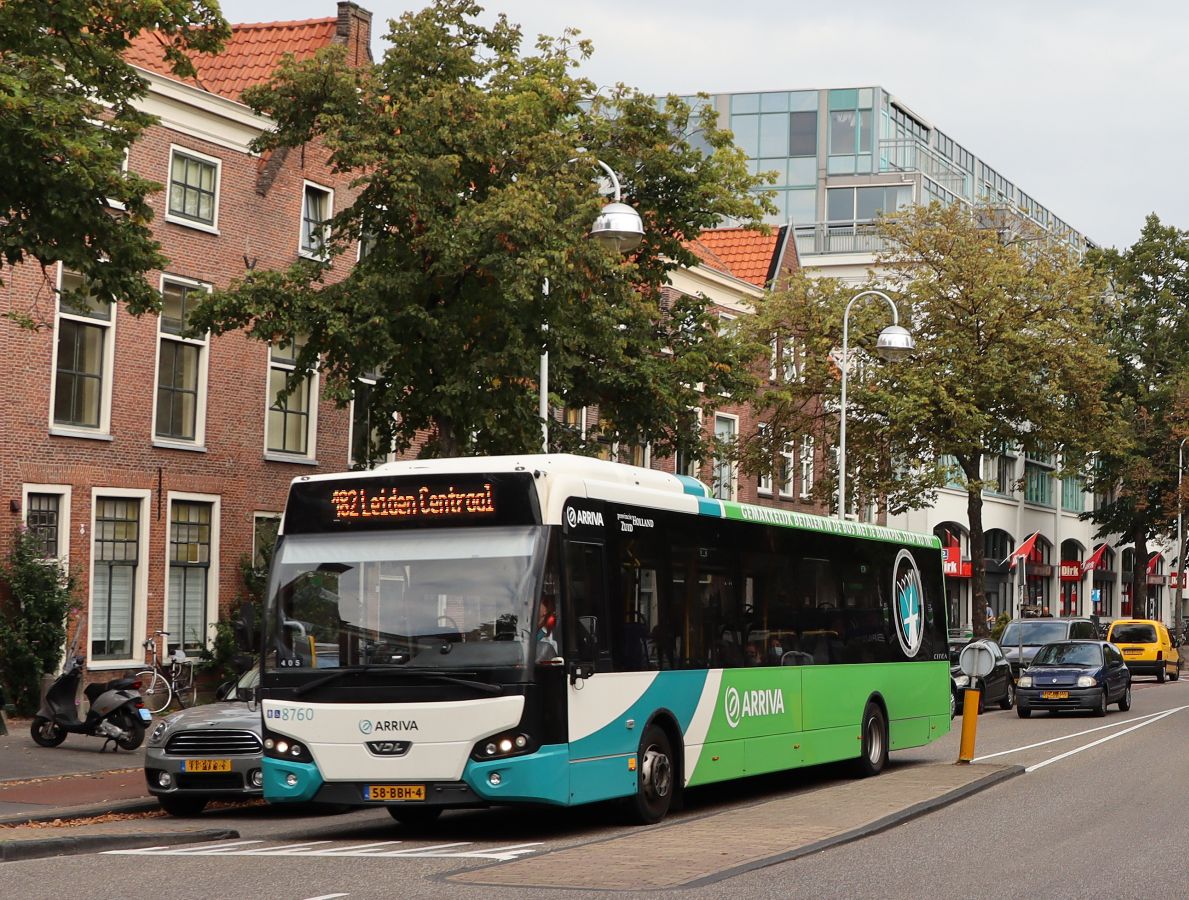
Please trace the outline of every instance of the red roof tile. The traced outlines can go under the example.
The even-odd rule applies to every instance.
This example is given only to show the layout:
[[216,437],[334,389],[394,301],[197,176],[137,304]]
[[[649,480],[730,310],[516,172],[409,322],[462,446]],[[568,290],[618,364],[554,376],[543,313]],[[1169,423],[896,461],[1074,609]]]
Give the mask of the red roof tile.
[[[184,81],[211,92],[237,100],[247,87],[267,81],[287,53],[291,53],[299,60],[312,57],[316,51],[331,44],[336,32],[336,17],[299,21],[240,24],[232,26],[232,35],[219,55],[196,54],[192,57],[198,78]],[[176,79],[163,59],[162,38],[155,32],[142,32],[133,41],[124,58],[131,64]]]
[[762,287],[766,285],[774,256],[778,250],[780,231],[776,228],[766,235],[754,230],[742,228],[724,228],[705,231],[686,246],[708,267]]

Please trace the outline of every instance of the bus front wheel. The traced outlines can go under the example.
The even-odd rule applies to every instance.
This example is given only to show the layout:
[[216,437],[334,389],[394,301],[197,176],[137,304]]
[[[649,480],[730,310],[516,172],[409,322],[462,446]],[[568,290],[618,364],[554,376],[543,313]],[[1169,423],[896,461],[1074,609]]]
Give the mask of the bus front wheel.
[[888,754],[888,728],[886,718],[881,707],[877,703],[868,701],[863,714],[861,729],[861,753],[854,765],[854,773],[860,777],[869,777],[879,774],[886,765]]
[[671,806],[675,787],[676,768],[670,741],[665,731],[656,725],[651,725],[645,730],[637,756],[637,793],[629,801],[629,812],[632,820],[639,824],[654,824],[664,818]]

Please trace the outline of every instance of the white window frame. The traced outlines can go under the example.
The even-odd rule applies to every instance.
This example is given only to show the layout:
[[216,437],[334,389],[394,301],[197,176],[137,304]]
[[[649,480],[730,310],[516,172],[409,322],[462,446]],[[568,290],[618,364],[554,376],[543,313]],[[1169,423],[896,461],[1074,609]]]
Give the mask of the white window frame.
[[[355,437],[355,409],[356,399],[354,395],[348,405],[348,429],[347,462],[348,469],[358,464],[353,456]],[[377,379],[371,375],[358,377],[357,381],[372,386],[377,383]],[[397,456],[390,449],[378,464],[394,461]],[[399,416],[394,414],[393,421],[399,421]]]
[[[92,487],[91,492],[90,533],[89,553],[90,561],[87,590],[88,602],[86,609],[87,621],[86,648],[87,667],[93,671],[101,671],[130,668],[145,663],[144,652],[141,646],[146,631],[150,537],[150,518],[148,513],[151,490],[108,487]],[[91,628],[93,620],[91,605],[94,595],[96,554],[94,550],[97,502],[99,498],[132,499],[138,500],[140,505],[137,572],[135,580],[131,632],[132,656],[124,659],[110,660],[93,660],[91,656],[92,640]]]
[[72,485],[31,483],[24,483],[21,487],[21,497],[22,523],[27,526],[30,494],[51,494],[59,496],[58,525],[58,555],[54,558],[64,566],[68,566],[70,559],[70,534],[72,490]]
[[[221,172],[222,160],[185,146],[171,143],[169,149],[169,164],[165,189],[165,221],[185,227],[213,234],[219,234],[219,212],[221,189]],[[202,163],[212,164],[215,169],[213,209],[212,222],[209,224],[170,212],[169,200],[170,189],[173,182],[173,169],[178,154],[189,156]]]
[[265,460],[290,463],[317,465],[316,446],[318,413],[319,373],[316,367],[307,374],[309,393],[309,409],[307,419],[307,447],[305,453],[299,453],[273,449],[269,448],[269,414],[273,400],[271,388],[271,374],[274,369],[292,372],[296,368],[294,364],[282,361],[274,361],[272,354],[274,344],[268,344],[268,365],[266,369],[265,388],[263,451]]
[[[700,479],[701,471],[704,461],[700,459],[691,459],[685,471],[681,471],[677,466],[678,460],[678,456],[675,452],[674,457],[674,468],[675,474],[697,479]],[[694,407],[690,410],[695,412],[698,432],[701,432],[704,427],[704,413],[701,407]],[[584,431],[583,436],[585,439],[585,418],[584,421]]]
[[[153,439],[153,446],[176,449],[195,450],[205,450],[205,432],[209,369],[209,332],[199,339],[186,338],[161,331],[162,317],[158,314],[157,342],[154,366],[154,383],[151,424]],[[162,343],[167,340],[196,347],[199,353],[194,435],[193,440],[157,434],[157,408],[159,395],[160,361]],[[205,291],[209,294],[212,289],[210,284],[179,276],[163,274],[159,282],[159,289],[163,297],[167,283]]]
[[[50,435],[87,438],[99,440],[111,440],[111,408],[114,374],[116,323],[120,306],[113,301],[110,304],[111,317],[106,321],[63,310],[61,303],[62,284],[66,271],[64,265],[58,264],[56,291],[48,418],[48,426]],[[60,323],[63,319],[106,329],[104,340],[99,417],[98,425],[93,427],[55,422],[59,341]]]
[[[299,220],[298,253],[303,258],[315,260],[325,260],[327,256],[330,237],[330,221],[334,215],[334,190],[324,185],[303,179]],[[326,216],[323,220],[323,250],[315,251],[305,246],[305,218],[307,197],[311,189],[319,191],[326,195],[327,199]]]
[[[712,490],[717,499],[732,501],[738,500],[738,470],[736,464],[732,461],[728,463],[730,474],[727,496],[719,497],[719,490],[718,471],[720,464],[716,455],[712,463],[712,471],[714,475]],[[714,412],[714,438],[718,439],[718,431],[717,424],[720,419],[733,422],[733,429],[732,434],[737,442],[739,431],[739,416],[733,414]]]
[[784,442],[780,454],[782,461],[782,468],[787,477],[782,479],[779,493],[782,498],[791,499],[794,495],[794,468],[793,463],[794,449],[793,442]]
[[165,503],[167,511],[164,536],[164,576],[162,590],[162,616],[164,624],[161,630],[170,632],[169,643],[183,644],[183,636],[172,629],[169,617],[170,548],[172,532],[173,501],[210,504],[211,509],[210,563],[207,569],[207,600],[204,615],[206,622],[205,644],[209,645],[214,636],[219,606],[219,580],[221,495],[173,491],[166,491]]
[[810,498],[815,481],[814,461],[815,447],[815,438],[811,435],[803,435],[799,448],[800,478],[800,498],[806,500]]
[[252,534],[251,557],[253,567],[255,568],[258,550],[257,539],[257,523],[262,520],[276,521],[277,525],[277,529],[278,535],[282,524],[283,514],[279,512],[257,510],[253,512],[252,521]]
[[[773,493],[774,473],[768,472],[759,475],[757,482],[757,494],[770,497]],[[759,436],[761,445],[764,445],[764,436],[768,430],[768,423],[761,422],[757,424],[757,435]]]

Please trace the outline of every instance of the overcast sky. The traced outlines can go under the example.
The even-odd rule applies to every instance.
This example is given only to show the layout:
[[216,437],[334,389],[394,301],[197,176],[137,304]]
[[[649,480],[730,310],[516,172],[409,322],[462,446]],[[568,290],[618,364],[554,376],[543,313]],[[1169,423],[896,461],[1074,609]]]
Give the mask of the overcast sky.
[[[926,0],[813,0],[751,0],[738,6],[723,0],[491,0],[484,4],[490,16],[502,11],[523,28],[529,48],[537,34],[557,35],[572,26],[594,42],[595,54],[583,72],[601,85],[621,81],[651,93],[692,93],[880,85],[928,122],[946,132],[1057,215],[1101,244],[1123,247],[1135,242],[1146,214],[1156,212],[1164,222],[1189,229],[1189,178],[1176,174],[1189,144],[1185,89],[1189,82],[1189,5],[1182,0],[1000,0],[995,4]],[[234,23],[333,17],[335,0],[222,0],[224,15]],[[386,20],[426,4],[393,0],[361,0],[375,14],[373,53],[382,54]]]

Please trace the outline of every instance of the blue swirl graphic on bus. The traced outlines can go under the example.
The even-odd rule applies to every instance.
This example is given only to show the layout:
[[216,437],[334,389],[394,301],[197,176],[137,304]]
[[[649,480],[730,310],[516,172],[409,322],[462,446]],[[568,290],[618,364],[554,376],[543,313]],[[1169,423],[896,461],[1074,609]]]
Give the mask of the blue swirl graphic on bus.
[[896,599],[897,635],[905,655],[911,658],[916,656],[922,643],[924,631],[924,602],[921,578],[912,554],[907,550],[901,549],[897,556],[893,570],[894,574],[894,589],[893,594]]

